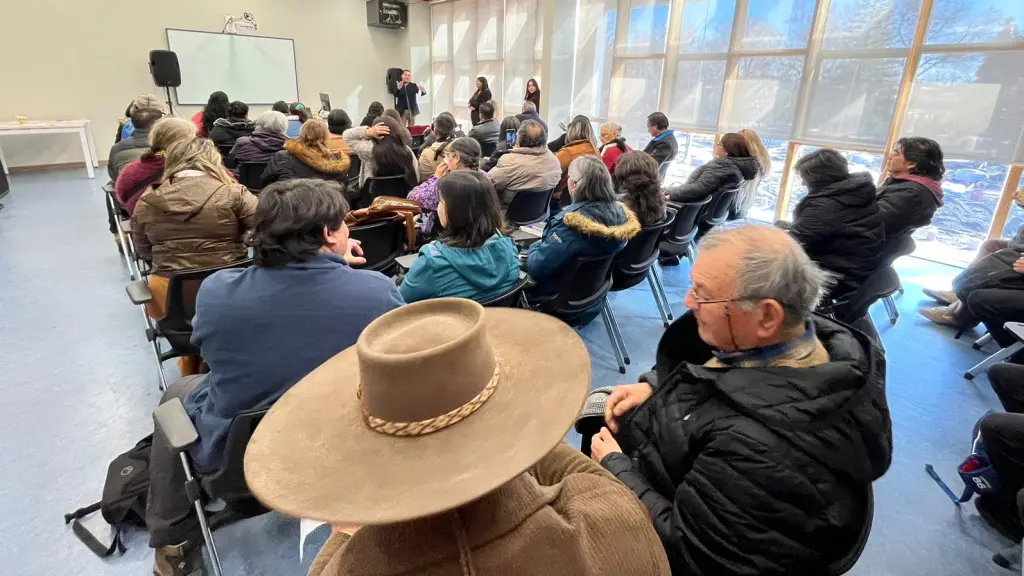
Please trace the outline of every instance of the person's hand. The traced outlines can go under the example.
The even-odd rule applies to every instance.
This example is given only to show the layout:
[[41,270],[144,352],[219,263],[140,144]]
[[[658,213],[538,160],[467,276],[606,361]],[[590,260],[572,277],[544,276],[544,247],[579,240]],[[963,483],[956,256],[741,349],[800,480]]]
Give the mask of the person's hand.
[[619,418],[646,401],[653,393],[653,389],[647,382],[634,384],[617,386],[607,400],[605,410],[605,418],[608,428],[613,432],[619,432]]
[[385,124],[381,123],[371,127],[367,129],[366,135],[373,138],[381,138],[386,135],[390,134],[390,128]]
[[469,110],[474,111],[475,109],[475,107],[471,105],[470,107],[469,105]]
[[440,179],[447,175],[449,172],[449,168],[446,162],[441,162],[437,167],[434,174],[435,178]]
[[1024,274],[1024,256],[1014,262],[1013,268],[1016,273]]
[[361,242],[358,240],[349,238],[346,253],[343,258],[350,265],[362,265],[366,264],[366,260],[363,256],[363,251],[361,247]]
[[666,193],[665,196],[666,201],[671,200],[670,194]]
[[621,448],[607,427],[602,427],[599,433],[593,436],[591,442],[591,458],[600,465],[605,456],[611,453],[622,453]]

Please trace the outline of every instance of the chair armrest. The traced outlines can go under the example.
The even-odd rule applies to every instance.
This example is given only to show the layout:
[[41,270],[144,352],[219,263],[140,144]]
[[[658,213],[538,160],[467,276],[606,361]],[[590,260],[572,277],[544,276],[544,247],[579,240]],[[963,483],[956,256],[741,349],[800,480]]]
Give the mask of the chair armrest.
[[161,432],[168,441],[171,448],[176,452],[180,452],[192,445],[198,440],[198,434],[193,423],[186,412],[182,402],[179,398],[172,398],[153,411],[153,417],[156,431]]
[[144,280],[140,280],[131,283],[126,286],[126,290],[129,297],[133,304],[137,305],[141,305],[152,301],[154,297],[148,286],[148,283]]
[[102,188],[103,191],[108,194],[111,194],[115,192],[115,186],[114,182],[111,181],[103,185]]

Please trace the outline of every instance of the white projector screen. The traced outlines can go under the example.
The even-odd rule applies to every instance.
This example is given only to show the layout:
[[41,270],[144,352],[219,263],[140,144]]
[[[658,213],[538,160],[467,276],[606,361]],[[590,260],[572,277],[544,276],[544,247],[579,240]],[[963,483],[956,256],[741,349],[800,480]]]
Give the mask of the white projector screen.
[[239,100],[251,105],[269,105],[279,100],[290,102],[298,101],[296,63],[293,40],[289,39],[166,29],[168,49],[177,54],[181,73],[181,86],[176,89],[178,103],[182,105],[205,105],[211,92],[225,91],[231,100]]

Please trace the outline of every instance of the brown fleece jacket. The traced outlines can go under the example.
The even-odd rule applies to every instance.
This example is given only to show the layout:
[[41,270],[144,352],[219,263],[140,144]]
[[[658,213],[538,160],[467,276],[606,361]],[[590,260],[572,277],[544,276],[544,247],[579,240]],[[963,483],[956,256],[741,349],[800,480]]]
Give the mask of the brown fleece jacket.
[[326,156],[296,140],[287,140],[284,145],[284,149],[274,154],[263,174],[263,186],[282,180],[305,178],[312,178],[338,181],[344,184],[347,180],[347,175],[351,162],[349,155],[331,152]]
[[[486,496],[448,513],[393,525],[363,527],[350,536],[335,533],[328,541],[312,565],[308,576],[462,576],[467,575],[564,576],[670,576],[667,557],[644,508],[633,493],[589,459],[563,442],[531,469]],[[469,549],[468,566],[462,568],[452,515],[456,515],[464,528]]]

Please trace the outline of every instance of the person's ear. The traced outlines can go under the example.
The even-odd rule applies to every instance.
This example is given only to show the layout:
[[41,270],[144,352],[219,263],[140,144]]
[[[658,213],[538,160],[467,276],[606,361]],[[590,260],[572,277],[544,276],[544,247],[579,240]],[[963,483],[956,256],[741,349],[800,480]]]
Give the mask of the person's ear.
[[772,299],[764,299],[758,304],[759,315],[757,329],[758,338],[765,339],[778,335],[785,323],[785,311],[781,304],[777,301]]
[[[324,239],[324,246],[333,252],[335,247],[339,245],[342,241],[339,235],[341,229],[334,231],[330,230],[329,226],[324,226],[322,231]],[[344,223],[341,228],[345,228]],[[347,234],[347,228],[346,231],[346,236]]]

